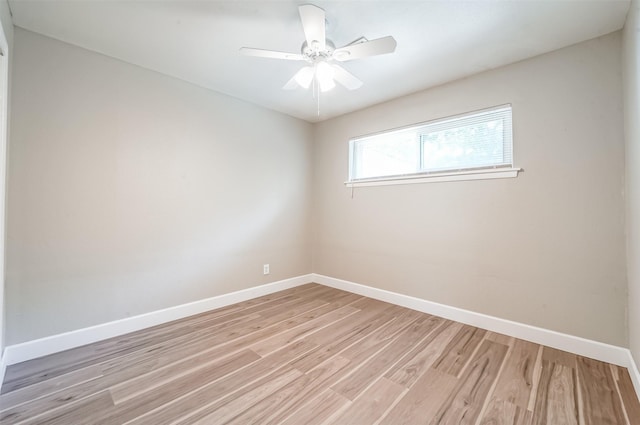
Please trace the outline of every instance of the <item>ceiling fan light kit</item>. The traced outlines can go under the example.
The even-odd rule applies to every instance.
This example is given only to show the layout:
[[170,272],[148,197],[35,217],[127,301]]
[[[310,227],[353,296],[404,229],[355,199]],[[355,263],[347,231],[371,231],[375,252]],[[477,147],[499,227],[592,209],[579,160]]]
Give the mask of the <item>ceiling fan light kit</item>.
[[299,12],[305,37],[305,41],[302,45],[300,54],[244,47],[240,48],[241,53],[248,56],[299,61],[306,61],[308,65],[299,70],[282,88],[286,90],[292,90],[300,87],[308,90],[313,84],[314,93],[326,92],[334,88],[337,82],[349,90],[355,90],[362,86],[362,82],[343,67],[332,62],[336,61],[341,62],[395,52],[396,42],[394,38],[389,36],[373,40],[368,40],[363,37],[348,45],[337,49],[331,41],[326,39],[325,32],[325,10],[311,4],[299,6]]

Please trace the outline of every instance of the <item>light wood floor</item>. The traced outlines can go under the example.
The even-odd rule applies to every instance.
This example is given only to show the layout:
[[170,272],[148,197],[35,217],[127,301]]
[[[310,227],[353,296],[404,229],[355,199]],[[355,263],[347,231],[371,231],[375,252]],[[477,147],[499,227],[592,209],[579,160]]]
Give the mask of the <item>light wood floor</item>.
[[640,424],[640,405],[626,369],[319,285],[309,284],[171,323],[9,367],[0,394],[0,424],[224,424],[468,424],[489,425]]

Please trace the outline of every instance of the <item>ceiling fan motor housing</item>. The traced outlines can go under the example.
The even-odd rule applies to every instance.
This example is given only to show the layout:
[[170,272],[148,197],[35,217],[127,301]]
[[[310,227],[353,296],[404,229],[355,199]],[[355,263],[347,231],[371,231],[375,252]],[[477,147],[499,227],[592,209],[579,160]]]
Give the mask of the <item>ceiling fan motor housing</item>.
[[320,49],[320,45],[317,41],[313,41],[310,46],[306,41],[302,44],[301,51],[302,55],[307,62],[312,63],[316,63],[320,61],[326,61],[332,58],[333,53],[335,49],[335,45],[329,40],[325,40],[325,49]]

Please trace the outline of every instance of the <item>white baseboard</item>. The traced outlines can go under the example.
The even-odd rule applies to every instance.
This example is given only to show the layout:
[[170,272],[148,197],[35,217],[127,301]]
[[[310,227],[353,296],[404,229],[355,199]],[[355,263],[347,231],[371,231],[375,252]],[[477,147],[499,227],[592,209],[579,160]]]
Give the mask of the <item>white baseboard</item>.
[[565,351],[628,368],[631,374],[631,355],[628,349],[550,330],[487,315],[441,304],[410,296],[318,274],[312,274],[313,282],[369,297],[470,325]]
[[9,346],[6,347],[1,366],[1,373],[4,374],[4,367],[10,365],[99,341],[165,323],[232,304],[312,282],[312,275],[308,274],[209,298],[160,310],[68,332]]
[[7,365],[5,360],[6,358],[6,347],[5,350],[1,351],[0,352],[0,386],[1,388],[3,381],[4,383],[4,378],[6,370]]

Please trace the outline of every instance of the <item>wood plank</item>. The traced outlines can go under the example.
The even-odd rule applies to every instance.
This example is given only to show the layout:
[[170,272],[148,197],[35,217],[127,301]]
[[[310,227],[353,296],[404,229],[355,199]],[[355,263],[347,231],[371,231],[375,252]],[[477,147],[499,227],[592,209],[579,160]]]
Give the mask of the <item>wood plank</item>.
[[612,366],[618,369],[618,374],[617,381],[623,405],[626,411],[630,424],[640,424],[640,402],[638,396],[636,395],[634,387],[627,369],[617,366]]
[[299,370],[291,369],[281,375],[269,380],[263,384],[242,395],[231,400],[208,415],[195,420],[190,415],[186,419],[187,423],[195,425],[209,425],[212,423],[226,423],[246,410],[292,382],[303,375]]
[[361,315],[357,315],[359,320],[356,320],[356,315],[352,316],[354,320],[345,321],[341,321],[342,326],[335,327],[331,325],[316,333],[302,340],[318,345],[320,349],[311,352],[292,363],[294,367],[304,372],[307,372],[328,359],[373,333],[377,328],[394,319],[393,316],[396,308],[391,307],[381,311],[363,312]]
[[576,362],[577,356],[574,354],[568,352],[545,346],[542,353],[542,361],[546,361],[555,364],[559,364],[571,368],[575,369],[577,366]]
[[244,326],[253,325],[248,331],[242,330],[242,326],[232,330],[228,329],[223,332],[205,332],[197,337],[193,335],[185,341],[180,338],[171,343],[163,344],[152,347],[147,350],[137,352],[105,362],[102,366],[105,375],[119,374],[127,378],[131,376],[131,368],[135,365],[135,376],[150,372],[178,361],[197,361],[196,357],[203,356],[222,357],[225,353],[230,354],[246,348],[262,339],[267,338],[315,319],[338,308],[329,304],[315,309],[315,304],[311,304],[312,309],[291,317],[291,313],[274,315],[270,318],[247,322]]
[[[70,404],[61,409],[49,411],[38,417],[33,418],[20,423],[24,425],[33,425],[38,424],[57,425],[86,424],[87,415],[93,412],[106,410],[114,406],[108,391],[104,391]],[[15,422],[10,421],[2,421],[3,425],[11,424]]]
[[[395,314],[399,314],[401,309],[378,301],[370,303],[371,307],[363,309],[355,316],[348,321],[343,321],[336,323],[324,328],[310,336],[306,338],[309,342],[320,345],[333,341],[337,338],[350,334],[355,328],[361,325],[366,326],[371,320],[377,323],[385,323],[392,319]],[[356,309],[355,304],[350,305]]]
[[429,369],[422,375],[400,400],[380,422],[380,425],[399,425],[426,424],[434,417],[441,406],[449,396],[457,384],[457,379],[449,374],[433,369]]
[[518,339],[514,343],[508,355],[508,359],[503,370],[500,375],[493,396],[498,399],[506,401],[526,410],[528,406],[533,385],[534,371],[539,345]]
[[0,395],[0,412],[27,402],[32,402],[42,397],[48,396],[61,390],[83,383],[94,380],[103,376],[101,369],[97,366],[92,366],[75,371],[47,380],[35,383],[33,385]]
[[101,379],[97,378],[78,385],[72,386],[25,403],[20,404],[0,412],[0,423],[4,425],[6,423],[15,423],[50,412],[60,409],[67,408],[74,403],[93,396],[97,393],[106,392],[106,387]]
[[[197,355],[188,357],[181,361],[176,361],[164,367],[155,369],[144,374],[139,374],[136,378],[128,380],[112,387],[111,389],[114,399],[118,402],[127,397],[126,395],[133,392],[132,388],[152,388],[161,384],[166,380],[187,370],[193,369],[195,365],[202,367],[214,361],[219,357],[223,357],[237,350],[237,348],[244,346],[245,349],[251,346],[252,340],[245,339],[243,344],[237,344],[225,345],[221,347],[212,347],[211,349],[202,351]],[[286,329],[292,325],[298,323],[298,320],[293,320],[283,324],[282,329]],[[343,315],[334,317],[335,320],[339,320],[347,316]],[[278,347],[278,349],[283,347],[286,343]],[[325,315],[321,315],[319,318],[325,317]],[[309,323],[303,321],[302,324]]]
[[326,381],[342,370],[349,364],[349,360],[340,356],[335,356],[326,362],[321,366],[301,376],[297,379],[258,403],[249,408],[228,422],[230,424],[260,424],[279,423],[306,402],[305,398],[326,389]]
[[[162,421],[168,417],[175,417],[175,412],[169,412],[164,408],[155,413],[151,416],[152,420],[146,419],[142,423],[148,423],[150,424],[155,422]],[[376,322],[375,319],[372,323],[370,318],[378,316],[383,317],[387,317],[383,315],[384,311],[382,312],[378,312],[375,314],[367,314],[362,316],[361,319],[362,322],[371,324]],[[201,410],[199,415],[204,414],[207,412],[211,412],[218,408],[221,402],[214,403],[210,403],[205,410]],[[215,394],[211,394],[205,399],[209,400],[215,400]],[[203,399],[203,397],[199,396],[196,397],[192,395],[193,398]],[[328,358],[332,357],[336,353],[331,353],[331,355],[326,357]],[[291,365],[295,365],[298,363],[294,361]],[[302,341],[298,341],[298,343],[307,341],[302,339]],[[312,350],[311,353],[313,354],[316,350]],[[362,327],[355,327],[362,330]],[[246,373],[242,374],[246,376]],[[138,423],[136,420],[134,423]],[[360,338],[362,335],[360,333]]]
[[446,346],[450,343],[452,338],[461,330],[462,324],[446,321],[424,340],[416,345],[415,348],[406,355],[384,375],[392,381],[408,388],[412,386],[419,377],[429,368],[430,368],[435,360],[441,356]]
[[383,377],[378,380],[359,397],[344,410],[327,423],[337,424],[373,424],[387,412],[396,401],[403,395],[406,390],[404,386],[395,383]]
[[570,425],[579,424],[578,406],[576,394],[576,379],[575,370],[560,363],[553,363],[543,359],[540,381],[538,386],[532,422],[535,425],[543,425],[555,423],[560,423]]
[[418,312],[410,310],[407,310],[393,315],[393,319],[380,327],[365,338],[359,341],[358,344],[354,344],[343,351],[341,355],[352,360],[359,359],[363,360],[370,357],[389,343],[389,342],[397,337],[399,333],[420,318],[427,318],[431,323],[436,322],[440,323],[442,319],[431,316],[426,316]]
[[466,325],[463,325],[461,329],[452,339],[445,349],[440,357],[434,362],[433,367],[437,370],[450,374],[457,377],[468,362],[485,335],[487,331]]
[[[123,423],[129,421],[133,424],[149,424],[158,425],[171,422],[197,411],[192,420],[198,420],[197,416],[207,415],[223,404],[228,399],[237,396],[239,392],[248,391],[270,380],[284,369],[292,369],[289,365],[295,359],[307,352],[318,347],[305,341],[299,341],[255,362],[248,366],[222,378],[191,390],[177,393],[173,390],[169,391],[151,391],[121,404],[119,412],[110,415],[119,419]],[[162,399],[158,400],[159,395]]]
[[[275,381],[283,385],[301,375],[301,372],[297,371],[289,366],[285,365],[259,377],[255,380],[241,384],[226,394],[220,393],[218,397],[211,399],[206,396],[215,393],[210,390],[215,390],[216,385],[202,389],[206,391],[197,391],[197,397],[182,398],[185,401],[189,401],[187,408],[180,401],[170,404],[170,409],[166,411],[165,406],[126,423],[128,425],[138,425],[142,424],[155,425],[165,425],[192,424],[224,408],[231,403],[233,408],[235,400],[245,397],[249,394],[260,394],[260,390],[265,388]],[[196,399],[200,402],[192,405],[190,401]],[[224,382],[221,387],[226,387]],[[167,412],[172,413],[167,416]]]
[[352,307],[362,310],[381,310],[389,308],[394,305],[383,301],[377,300],[370,298],[364,297],[350,305],[354,306]]
[[490,341],[495,342],[508,346],[512,346],[516,338],[502,334],[494,332],[487,332],[485,339],[489,340]]
[[432,317],[426,316],[410,324],[407,329],[403,331],[384,348],[372,357],[353,373],[332,387],[333,390],[352,401],[379,377],[383,375],[389,369],[405,354],[412,349],[415,343],[418,343],[433,331],[441,322],[441,320],[432,320]]
[[113,386],[109,388],[111,394],[116,404],[122,403],[144,393],[166,385],[177,386],[188,385],[188,387],[197,387],[236,371],[237,369],[259,360],[260,356],[248,349],[231,356],[220,359],[213,357],[208,362],[199,361],[173,364],[169,367],[160,369],[151,373],[144,375],[137,379],[132,379]]
[[578,379],[580,387],[582,410],[584,417],[585,425],[624,425],[626,422],[619,397],[617,395],[610,368],[605,363],[579,356],[578,355],[577,360]]
[[311,334],[329,325],[360,311],[350,306],[345,306],[321,316],[303,323],[286,331],[277,334],[270,338],[262,339],[250,346],[250,349],[262,356],[264,356],[284,346]]
[[543,346],[539,346],[537,356],[535,362],[533,374],[533,380],[530,397],[527,410],[533,411],[535,407],[537,392],[538,394],[538,389],[542,372],[542,360]]
[[236,310],[226,311],[222,314],[218,313],[202,316],[201,319],[194,323],[190,323],[190,329],[197,330],[208,328],[212,325],[218,325],[252,315],[258,316],[266,311],[273,311],[274,307],[276,309],[284,303],[293,305],[301,303],[304,300],[308,301],[308,299],[299,297],[299,296],[291,295],[274,299],[253,306],[249,306]]
[[[489,404],[487,409],[483,415],[479,425],[531,425],[532,417],[531,412],[507,401],[493,398]],[[549,425],[553,424],[549,421]]]
[[[214,422],[214,416],[216,419],[215,423],[220,422],[217,418],[220,411],[229,403],[235,404],[236,400],[253,393],[260,388],[282,375],[293,371],[299,376],[303,376],[302,372],[296,370],[288,366],[286,366],[248,385],[243,387],[238,391],[233,392],[222,397],[212,403],[206,403],[200,408],[195,410],[195,415],[193,411],[182,417],[178,421],[170,423],[177,425],[190,425],[209,417],[209,421],[203,423],[210,423]],[[161,425],[170,422],[163,416],[160,421],[156,420],[152,422],[145,421],[144,423]],[[247,407],[252,407],[253,403]]]
[[[150,408],[162,404],[162,400],[170,399],[207,383],[260,359],[259,355],[247,350],[236,355],[210,365],[193,373],[177,377],[171,384],[171,394],[167,394],[163,388],[156,389],[156,387],[146,388],[138,388],[148,397],[140,397],[147,402],[141,409]],[[26,418],[33,415],[37,415],[67,406],[70,402],[82,399],[89,395],[105,390],[104,382],[97,378],[84,386],[78,385],[64,389],[49,396],[26,403],[7,410],[0,413],[0,423],[10,418]],[[101,412],[100,415],[111,412]],[[134,405],[131,403],[125,406]]]
[[350,403],[347,399],[329,389],[327,389],[318,396],[312,399],[298,410],[292,414],[289,418],[282,423],[282,425],[301,425],[299,424],[312,425],[321,424]]
[[333,289],[327,293],[317,297],[319,299],[328,303],[340,303],[344,305],[347,305],[352,303],[363,298],[362,296],[345,291]]
[[447,425],[456,425],[475,424],[501,367],[509,347],[489,341],[483,341],[464,373],[457,382],[455,387],[438,411],[431,424]]
[[98,364],[106,376],[118,376],[121,381],[128,380],[167,366],[175,362],[186,361],[208,352],[215,357],[223,357],[218,348],[226,342],[231,343],[254,333],[241,331],[237,335],[235,331],[245,326],[247,327],[260,322],[260,316],[250,314],[248,322],[236,323],[230,328],[219,329],[214,327],[209,332],[203,331],[187,335],[140,350],[107,360]]

